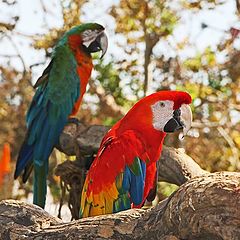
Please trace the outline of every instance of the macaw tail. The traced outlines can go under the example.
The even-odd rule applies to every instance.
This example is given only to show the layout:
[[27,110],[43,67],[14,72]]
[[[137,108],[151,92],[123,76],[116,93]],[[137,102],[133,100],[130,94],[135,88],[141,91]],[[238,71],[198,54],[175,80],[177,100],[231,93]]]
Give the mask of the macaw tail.
[[25,183],[31,172],[33,160],[33,146],[28,144],[26,138],[20,150],[17,161],[14,175],[14,179],[16,179],[22,172],[24,170],[23,182]]
[[47,189],[47,184],[48,166],[48,161],[42,161],[44,162],[43,166],[34,165],[34,188],[33,203],[43,208],[44,208],[46,199]]

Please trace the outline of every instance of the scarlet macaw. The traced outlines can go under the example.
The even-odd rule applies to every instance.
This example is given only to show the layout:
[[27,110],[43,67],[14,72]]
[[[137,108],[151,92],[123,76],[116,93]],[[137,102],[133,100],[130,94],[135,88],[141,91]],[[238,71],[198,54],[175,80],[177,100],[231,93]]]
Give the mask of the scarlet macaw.
[[156,163],[160,157],[163,141],[166,134],[183,128],[184,136],[190,128],[192,120],[192,113],[190,108],[191,98],[188,93],[177,91],[160,91],[144,98],[134,105],[130,111],[118,122],[107,133],[103,139],[96,157],[91,166],[87,175],[83,189],[82,194],[80,210],[80,217],[94,216],[103,214],[114,213],[134,207],[141,207],[147,198],[151,202],[154,198],[156,193],[157,173]]
[[52,60],[34,86],[37,90],[34,96],[26,117],[28,131],[19,153],[14,176],[15,180],[24,170],[23,177],[23,182],[26,182],[33,168],[34,168],[34,196],[33,203],[38,205],[44,208],[47,188],[46,180],[48,171],[48,159],[56,143],[58,142],[59,136],[68,120],[69,116],[74,116],[78,110],[93,68],[91,53],[102,50],[102,57],[107,49],[107,38],[104,32],[104,27],[96,23],[88,23],[74,27],[63,35],[55,47],[52,56]]

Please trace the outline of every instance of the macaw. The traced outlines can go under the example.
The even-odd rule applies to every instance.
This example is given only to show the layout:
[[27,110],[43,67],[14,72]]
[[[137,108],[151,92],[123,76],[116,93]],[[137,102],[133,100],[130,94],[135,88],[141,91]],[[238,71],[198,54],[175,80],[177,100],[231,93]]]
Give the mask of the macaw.
[[47,67],[43,72],[42,76],[38,79],[34,87],[37,89],[27,113],[26,119],[27,125],[27,131],[25,139],[21,147],[18,157],[14,176],[15,180],[23,171],[22,182],[26,182],[33,168],[34,171],[33,203],[38,205],[44,209],[45,204],[47,185],[46,180],[48,172],[48,159],[55,145],[58,141],[61,132],[69,119],[77,113],[79,108],[89,80],[93,66],[91,54],[98,51],[102,51],[102,57],[106,52],[108,43],[106,34],[104,32],[104,27],[96,23],[88,23],[74,27],[65,33],[56,45],[53,52],[51,61]]
[[192,113],[189,105],[191,102],[191,97],[188,93],[179,91],[160,91],[142,99],[133,106],[126,115],[109,130],[103,139],[97,154],[87,174],[82,192],[79,218],[119,212],[134,207],[140,207],[144,204],[145,200],[152,201],[156,195],[157,173],[157,162],[160,158],[164,137],[169,133],[182,129],[185,136],[191,126],[192,118]]

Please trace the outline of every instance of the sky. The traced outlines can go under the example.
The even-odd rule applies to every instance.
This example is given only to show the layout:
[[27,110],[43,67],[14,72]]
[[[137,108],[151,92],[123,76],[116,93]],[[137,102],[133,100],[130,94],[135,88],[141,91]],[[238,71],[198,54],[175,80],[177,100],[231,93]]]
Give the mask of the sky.
[[[220,6],[215,10],[205,10],[198,13],[192,13],[189,11],[185,11],[181,13],[182,19],[181,24],[175,29],[173,43],[175,40],[180,41],[188,36],[190,41],[194,47],[190,47],[181,51],[181,56],[184,58],[195,55],[196,51],[202,51],[208,46],[214,48],[224,35],[224,31],[228,31],[231,26],[240,27],[235,14],[235,0],[228,0],[226,4]],[[43,14],[42,8],[40,0],[19,0],[15,8],[9,7],[2,3],[0,10],[0,21],[9,22],[14,15],[19,14],[20,18],[16,27],[16,32],[26,35],[42,34],[47,33],[50,28],[62,26],[61,10],[59,0],[42,0],[47,11],[47,14]],[[123,51],[117,47],[116,42],[121,40],[121,38],[114,35],[114,29],[115,25],[113,17],[109,16],[107,12],[109,8],[112,4],[117,4],[119,0],[91,0],[89,3],[85,4],[82,10],[82,21],[87,22],[95,21],[105,26],[109,37],[109,47],[107,55],[112,54],[118,58],[124,57]],[[19,52],[22,56],[27,67],[35,63],[40,62],[45,60],[44,52],[34,50],[31,46],[31,40],[27,37],[16,35],[13,40],[17,47]],[[5,39],[1,39],[0,55],[6,54],[15,55],[15,49],[6,37]],[[163,54],[174,55],[174,52],[162,42],[158,44],[154,50],[155,53],[160,55]],[[36,68],[34,70],[34,77],[37,78],[36,74],[40,74],[44,66],[40,66],[40,69]],[[21,64],[19,60],[15,58],[14,65],[21,69]],[[202,30],[201,28],[201,23],[205,23],[212,27]],[[0,59],[0,65],[4,60]]]

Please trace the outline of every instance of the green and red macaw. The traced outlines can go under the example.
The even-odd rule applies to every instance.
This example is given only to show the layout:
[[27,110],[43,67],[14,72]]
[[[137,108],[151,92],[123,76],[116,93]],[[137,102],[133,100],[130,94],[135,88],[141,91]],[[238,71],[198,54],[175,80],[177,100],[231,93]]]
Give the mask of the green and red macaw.
[[63,35],[56,45],[53,52],[51,61],[43,73],[34,86],[37,90],[34,96],[26,117],[27,125],[27,133],[18,156],[14,178],[16,179],[23,171],[23,182],[26,182],[33,168],[34,170],[34,191],[33,189],[34,198],[33,203],[39,205],[44,209],[47,189],[46,181],[48,172],[48,159],[55,145],[58,141],[61,132],[68,121],[69,117],[74,116],[77,112],[79,108],[89,80],[93,66],[92,61],[91,53],[102,50],[102,57],[106,52],[108,43],[106,35],[104,32],[104,27],[96,23],[88,23],[74,27]]
[[173,91],[160,91],[144,98],[135,104],[127,114],[109,130],[103,139],[96,157],[91,166],[87,175],[82,192],[80,211],[80,217],[94,216],[104,214],[114,213],[134,207],[140,207],[144,204],[145,200],[152,201],[156,195],[157,173],[157,162],[160,157],[163,141],[166,134],[183,128],[184,136],[190,128],[192,120],[192,113],[189,105],[191,102],[191,97],[187,92]]

